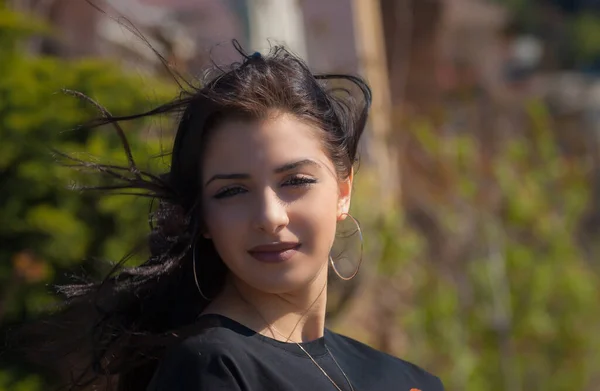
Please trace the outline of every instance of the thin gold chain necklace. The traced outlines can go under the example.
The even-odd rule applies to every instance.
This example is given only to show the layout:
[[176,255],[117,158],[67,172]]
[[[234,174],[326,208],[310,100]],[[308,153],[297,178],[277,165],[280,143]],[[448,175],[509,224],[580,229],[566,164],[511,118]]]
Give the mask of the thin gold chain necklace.
[[[290,336],[287,337],[278,330],[273,326],[265,319],[257,308],[243,297],[236,286],[232,284],[239,298],[254,310],[259,316],[267,326],[273,335],[273,331],[277,332],[281,337],[286,338],[286,342],[290,340]],[[321,371],[330,381],[338,391],[343,391],[327,373],[306,350],[301,344],[295,341],[292,341],[300,348]],[[332,359],[344,377],[349,386],[351,391],[355,391],[348,377],[339,364],[327,346],[325,344],[325,348]],[[305,315],[308,311],[316,301],[316,298],[315,300],[304,313]],[[293,333],[300,321],[298,321],[292,332]],[[325,285],[324,287],[319,295],[324,291]]]
[[[331,382],[335,386],[338,391],[343,391],[335,382],[326,372],[316,361],[301,344],[295,341],[292,341],[302,350],[321,371]],[[354,391],[354,389],[349,379],[327,346],[325,344],[325,348],[332,359],[340,371],[343,375],[351,390]],[[289,337],[286,338],[283,334],[276,329],[275,326],[270,325],[265,321],[268,327],[273,331],[277,332],[281,337],[285,338],[289,341]]]

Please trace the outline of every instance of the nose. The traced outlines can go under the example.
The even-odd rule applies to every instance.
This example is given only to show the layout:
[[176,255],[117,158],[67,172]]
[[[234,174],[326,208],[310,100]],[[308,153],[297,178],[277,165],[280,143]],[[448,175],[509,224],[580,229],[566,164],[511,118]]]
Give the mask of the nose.
[[266,188],[262,196],[258,202],[257,211],[254,223],[255,228],[269,234],[278,233],[282,229],[288,225],[289,221],[287,210],[285,204],[272,189]]

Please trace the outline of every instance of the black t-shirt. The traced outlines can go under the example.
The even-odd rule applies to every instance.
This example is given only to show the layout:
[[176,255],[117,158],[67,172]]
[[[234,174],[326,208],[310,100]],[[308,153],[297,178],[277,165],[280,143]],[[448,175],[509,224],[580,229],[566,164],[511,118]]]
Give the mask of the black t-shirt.
[[[305,353],[294,343],[285,343],[264,336],[229,318],[214,314],[206,314],[198,318],[203,325],[200,332],[168,349],[149,386],[148,391],[217,391],[222,390],[245,391],[290,391],[294,390],[327,391],[336,389],[332,383]],[[356,391],[444,391],[440,380],[417,366],[374,349],[357,341],[325,329],[324,337],[301,344],[306,350],[343,391],[351,390],[341,368]],[[333,360],[332,354],[339,366]]]

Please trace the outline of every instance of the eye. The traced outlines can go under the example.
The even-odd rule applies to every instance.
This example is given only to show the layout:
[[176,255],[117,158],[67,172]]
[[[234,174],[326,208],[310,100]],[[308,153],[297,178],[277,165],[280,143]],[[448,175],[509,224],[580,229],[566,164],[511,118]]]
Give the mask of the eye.
[[246,192],[244,188],[237,186],[233,187],[231,187],[223,189],[213,196],[213,198],[218,199],[220,199],[232,197],[238,194],[240,194]]
[[314,178],[303,176],[295,176],[291,178],[290,178],[284,182],[284,186],[303,187],[309,186],[317,182],[318,181]]

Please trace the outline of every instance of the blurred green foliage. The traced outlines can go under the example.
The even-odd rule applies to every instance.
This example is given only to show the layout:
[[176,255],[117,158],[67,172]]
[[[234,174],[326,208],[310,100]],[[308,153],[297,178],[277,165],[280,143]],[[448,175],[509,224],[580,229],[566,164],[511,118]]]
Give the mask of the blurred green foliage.
[[[595,264],[600,254],[585,254],[579,234],[582,218],[589,210],[591,191],[589,160],[584,157],[565,157],[559,150],[559,143],[552,131],[552,121],[543,104],[533,100],[527,104],[528,128],[521,134],[504,140],[494,153],[486,152],[470,132],[439,135],[427,120],[413,121],[407,126],[423,152],[422,161],[436,162],[448,180],[448,185],[435,201],[424,203],[440,231],[446,245],[437,254],[439,258],[431,259],[426,235],[409,224],[402,210],[385,211],[385,218],[371,218],[374,206],[369,203],[372,176],[363,173],[357,176],[357,194],[354,198],[355,213],[362,222],[370,254],[366,260],[378,259],[379,287],[388,283],[389,289],[376,297],[373,306],[381,306],[398,291],[405,300],[391,304],[396,322],[390,328],[403,331],[406,344],[400,348],[391,347],[392,353],[423,366],[442,377],[448,390],[480,391],[529,390],[562,391],[573,390],[596,390],[600,373],[600,278]],[[462,256],[454,259],[449,252],[458,250]]]
[[528,0],[494,0],[499,4],[506,7],[511,12],[511,20],[516,33],[534,34],[544,40],[546,51],[555,52],[558,57],[558,65],[562,68],[587,68],[591,66],[597,71],[597,65],[600,60],[600,15],[593,1],[577,1],[568,6],[569,1],[545,0],[532,1]]
[[575,43],[574,52],[576,61],[580,63],[593,62],[597,62],[600,57],[600,15],[589,13],[584,13],[574,17],[570,27],[572,38]]
[[[80,91],[102,104],[114,115],[141,112],[174,96],[175,90],[160,82],[124,72],[116,64],[96,59],[68,61],[27,53],[28,37],[32,34],[49,33],[51,28],[29,16],[10,11],[0,5],[0,155],[0,326],[3,330],[10,325],[30,319],[53,304],[56,299],[51,293],[51,285],[65,281],[66,271],[72,272],[83,266],[92,273],[99,273],[108,266],[92,261],[94,257],[118,262],[147,233],[149,204],[148,200],[119,196],[101,196],[97,193],[72,191],[73,183],[93,184],[97,180],[60,164],[52,149],[71,154],[83,159],[124,165],[127,161],[113,128],[105,127],[90,131],[77,130],[75,126],[98,116],[98,112],[90,105],[60,91],[64,88]],[[159,124],[138,122],[123,125],[141,169],[146,169],[149,164],[154,171],[162,172],[167,169],[162,159],[150,157],[160,154]],[[29,391],[45,389],[40,377],[24,374],[16,358],[0,356],[0,390],[18,390]]]

